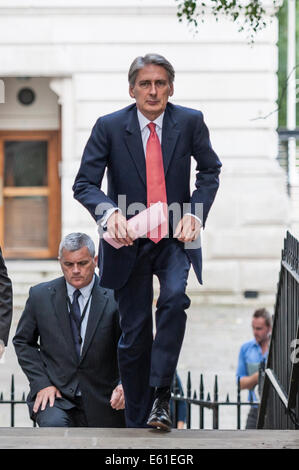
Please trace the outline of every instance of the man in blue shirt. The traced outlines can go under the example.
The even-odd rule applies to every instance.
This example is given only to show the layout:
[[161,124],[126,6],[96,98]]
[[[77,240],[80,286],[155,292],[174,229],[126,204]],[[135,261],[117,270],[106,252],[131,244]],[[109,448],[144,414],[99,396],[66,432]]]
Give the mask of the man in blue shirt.
[[[255,386],[258,384],[259,372],[259,366],[262,361],[267,359],[268,354],[271,330],[272,330],[272,319],[270,313],[264,308],[255,311],[252,320],[252,327],[254,338],[241,346],[239,356],[236,376],[240,378],[240,389],[249,389],[248,401],[257,401],[254,391]],[[256,427],[258,412],[258,405],[252,405],[249,412],[246,425],[246,429],[255,429]]]

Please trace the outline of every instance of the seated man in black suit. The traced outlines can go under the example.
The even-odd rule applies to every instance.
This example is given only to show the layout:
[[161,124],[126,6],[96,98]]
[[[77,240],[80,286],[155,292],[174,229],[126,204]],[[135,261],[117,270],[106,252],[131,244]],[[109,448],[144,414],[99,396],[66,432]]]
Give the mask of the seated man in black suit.
[[84,233],[74,233],[66,236],[59,245],[59,259],[64,276],[49,282],[42,283],[31,288],[26,305],[19,322],[13,342],[19,362],[30,383],[30,392],[27,399],[31,418],[37,422],[39,426],[52,426],[69,427],[73,426],[104,427],[125,427],[124,410],[124,396],[122,386],[119,382],[119,376],[117,356],[117,346],[120,335],[118,312],[112,291],[100,287],[95,271],[97,260],[93,241]]
[[10,279],[7,274],[7,271],[4,260],[2,256],[1,247],[0,249],[0,359],[4,351],[6,345],[7,345],[10,328],[12,317],[12,284]]

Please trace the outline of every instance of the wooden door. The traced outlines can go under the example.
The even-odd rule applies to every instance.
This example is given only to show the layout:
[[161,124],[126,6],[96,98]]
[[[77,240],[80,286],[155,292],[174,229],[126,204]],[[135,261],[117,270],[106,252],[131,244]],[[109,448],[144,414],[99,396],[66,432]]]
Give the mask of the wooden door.
[[61,194],[58,168],[60,157],[59,131],[54,131],[0,131],[0,244],[6,258],[55,258],[57,255],[61,232]]

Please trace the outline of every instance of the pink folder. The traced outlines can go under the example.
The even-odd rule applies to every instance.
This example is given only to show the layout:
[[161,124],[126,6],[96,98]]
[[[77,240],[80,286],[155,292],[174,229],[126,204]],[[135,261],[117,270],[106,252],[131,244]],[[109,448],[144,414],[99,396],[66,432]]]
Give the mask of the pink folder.
[[[163,202],[157,202],[130,219],[128,223],[129,228],[133,230],[136,236],[135,239],[141,237],[145,235],[149,232],[157,228],[160,224],[166,220],[165,214],[163,208]],[[114,239],[109,236],[108,232],[105,232],[103,236],[104,240],[117,249],[121,248],[123,246]]]

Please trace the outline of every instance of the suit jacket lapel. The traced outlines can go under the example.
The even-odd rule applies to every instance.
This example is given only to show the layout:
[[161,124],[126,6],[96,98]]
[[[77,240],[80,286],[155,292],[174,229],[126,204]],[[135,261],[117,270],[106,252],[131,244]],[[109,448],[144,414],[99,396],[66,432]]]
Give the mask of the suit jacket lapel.
[[69,312],[67,306],[67,294],[66,285],[64,277],[58,278],[57,285],[51,286],[50,290],[55,314],[61,327],[61,330],[65,338],[66,344],[69,345],[69,348],[76,362],[77,358],[74,341],[70,323]]
[[92,295],[91,303],[87,325],[85,337],[83,346],[80,360],[82,361],[86,353],[94,335],[98,324],[103,316],[104,311],[108,298],[106,294],[106,290],[102,288],[98,285],[99,281],[98,277],[96,277]]
[[176,143],[180,133],[177,123],[173,116],[169,105],[167,105],[164,116],[163,120],[162,133],[162,147],[163,161],[165,177],[167,173],[171,160],[173,156]]
[[143,182],[146,186],[146,167],[145,158],[140,128],[137,116],[137,109],[135,106],[131,111],[131,115],[126,128],[125,140],[130,154],[136,166],[137,171]]

